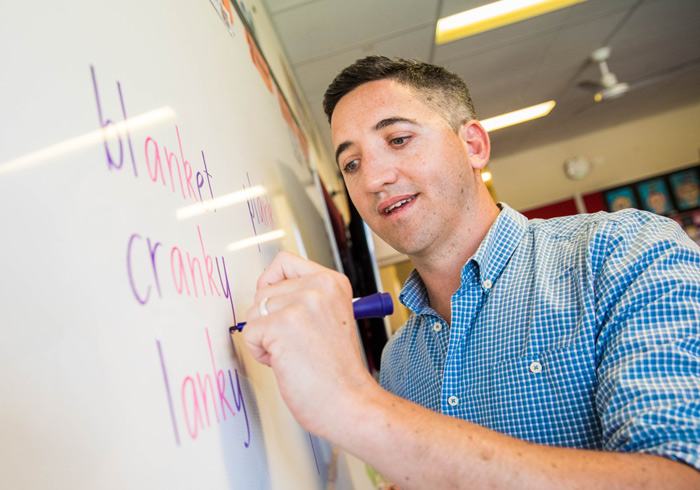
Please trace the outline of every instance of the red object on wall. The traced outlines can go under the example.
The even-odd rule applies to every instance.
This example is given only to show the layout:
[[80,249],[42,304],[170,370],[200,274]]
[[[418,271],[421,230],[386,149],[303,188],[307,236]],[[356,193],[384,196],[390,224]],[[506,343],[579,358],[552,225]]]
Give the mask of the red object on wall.
[[[532,209],[522,212],[528,219],[533,219],[537,218],[546,219],[556,217],[573,215],[578,213],[574,199],[572,198]],[[595,192],[582,196],[587,213],[593,213],[606,210],[605,202],[601,192]]]
[[587,213],[594,213],[600,211],[607,211],[606,204],[602,192],[595,192],[583,196],[584,203],[587,211]]
[[545,219],[555,217],[572,215],[577,213],[576,205],[573,199],[570,199],[561,201],[529,210],[522,213],[529,219],[534,219],[538,218]]

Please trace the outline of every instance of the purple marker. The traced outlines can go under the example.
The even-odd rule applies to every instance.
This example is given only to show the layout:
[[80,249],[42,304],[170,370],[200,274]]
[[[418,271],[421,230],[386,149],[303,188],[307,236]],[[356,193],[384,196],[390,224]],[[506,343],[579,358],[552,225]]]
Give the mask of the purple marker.
[[[393,314],[393,302],[389,293],[384,292],[382,293],[375,293],[371,295],[353,300],[353,312],[356,320],[368,318],[378,318]],[[229,328],[230,333],[242,330],[247,322],[241,322]]]

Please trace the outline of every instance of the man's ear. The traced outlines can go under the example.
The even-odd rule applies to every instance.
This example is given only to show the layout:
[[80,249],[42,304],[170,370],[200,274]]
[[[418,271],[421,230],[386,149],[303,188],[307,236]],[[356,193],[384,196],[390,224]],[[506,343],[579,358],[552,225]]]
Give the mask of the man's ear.
[[481,170],[485,167],[489,160],[490,156],[490,140],[487,132],[478,120],[471,120],[466,122],[460,127],[459,134],[467,148],[470,164],[472,168]]

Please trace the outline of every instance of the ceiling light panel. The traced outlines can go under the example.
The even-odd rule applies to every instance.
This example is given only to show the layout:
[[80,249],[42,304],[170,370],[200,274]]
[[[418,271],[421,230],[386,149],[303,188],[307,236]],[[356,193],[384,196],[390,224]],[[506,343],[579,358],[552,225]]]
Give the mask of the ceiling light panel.
[[480,121],[483,127],[489,132],[506,127],[521,123],[548,115],[551,110],[555,105],[555,101],[552,100],[547,102],[504,114]]
[[439,19],[436,26],[435,43],[439,45],[524,20],[587,1],[588,0],[502,0]]

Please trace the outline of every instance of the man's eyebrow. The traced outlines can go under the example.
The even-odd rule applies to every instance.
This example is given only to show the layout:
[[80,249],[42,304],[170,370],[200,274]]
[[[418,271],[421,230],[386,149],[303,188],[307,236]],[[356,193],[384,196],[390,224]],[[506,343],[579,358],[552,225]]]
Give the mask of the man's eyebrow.
[[375,130],[380,130],[386,127],[397,123],[404,122],[412,124],[418,124],[417,121],[411,119],[400,117],[390,117],[392,118],[387,118],[380,121],[375,125]]
[[335,159],[337,164],[339,164],[339,161],[338,161],[340,154],[352,145],[352,143],[348,141],[341,143],[336,150],[335,155]]
[[[391,117],[383,119],[376,124],[374,128],[375,131],[378,131],[384,128],[400,122],[416,125],[419,123],[414,120],[402,117]],[[340,144],[336,150],[335,155],[335,160],[338,165],[338,160],[341,153],[349,148],[354,143],[347,141]]]

